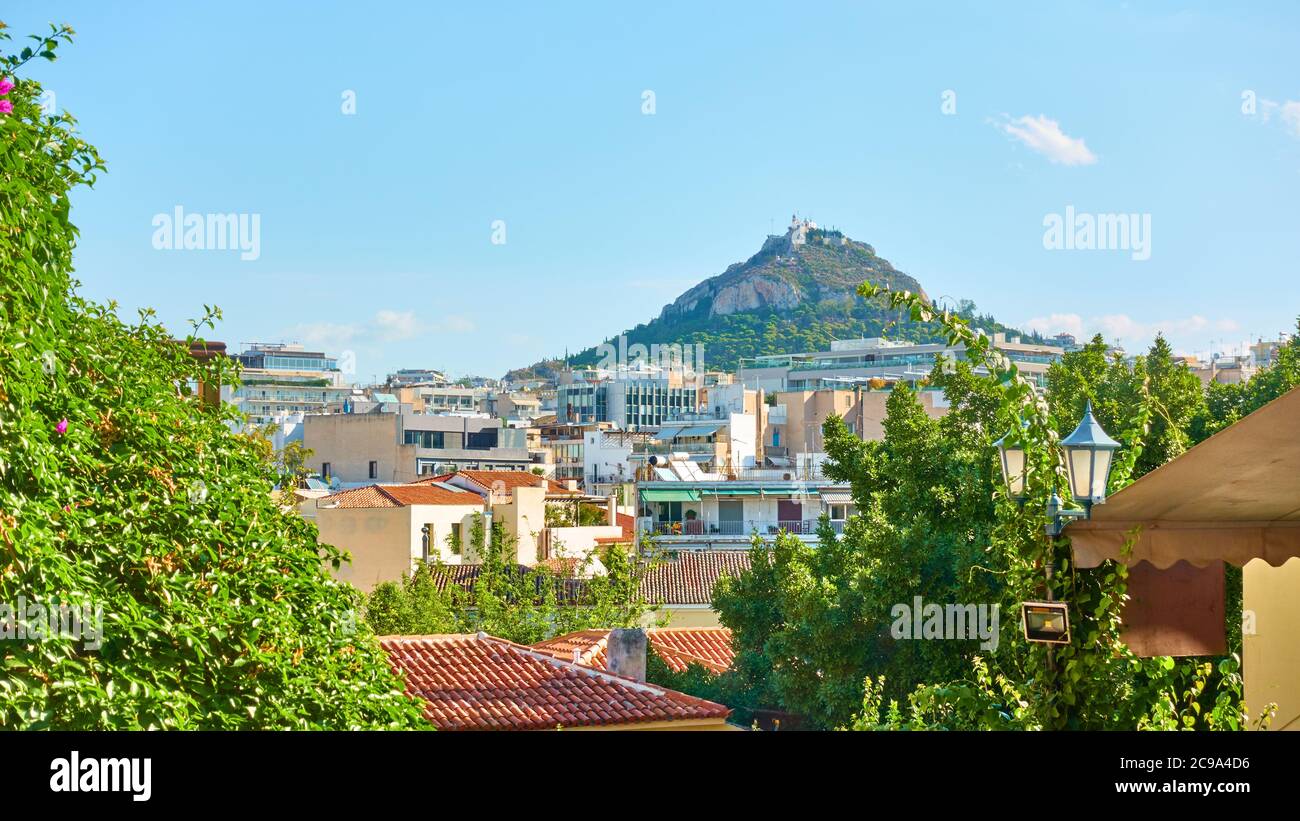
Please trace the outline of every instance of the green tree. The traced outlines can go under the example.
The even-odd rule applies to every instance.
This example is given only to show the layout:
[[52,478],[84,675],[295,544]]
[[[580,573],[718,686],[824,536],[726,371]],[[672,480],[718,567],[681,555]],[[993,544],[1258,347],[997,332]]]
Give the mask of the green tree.
[[[526,645],[576,630],[636,626],[653,610],[640,594],[640,580],[651,563],[637,561],[618,545],[610,546],[568,572],[556,572],[545,566],[521,567],[506,558],[514,556],[515,540],[494,523],[491,539],[485,544],[485,527],[481,516],[472,525],[469,540],[483,560],[471,586],[458,585],[453,579],[454,568],[438,563],[418,566],[399,581],[379,584],[366,599],[365,619],[376,634],[389,635],[483,632]],[[590,574],[595,558],[600,558],[604,573]]]
[[[1220,664],[1220,675],[1209,687],[1203,663],[1135,657],[1120,640],[1121,612],[1127,589],[1127,567],[1110,560],[1095,568],[1075,568],[1067,541],[1044,536],[1046,498],[1066,489],[1055,444],[1059,426],[1080,391],[1104,382],[1115,369],[1113,362],[1099,381],[1098,340],[1079,358],[1080,372],[1067,377],[1058,373],[1054,386],[1060,403],[1054,406],[1036,395],[1031,383],[1019,374],[1016,364],[991,348],[986,338],[974,334],[963,319],[943,316],[949,344],[963,343],[969,359],[988,368],[987,383],[998,399],[998,418],[1025,448],[1031,471],[1024,506],[998,495],[988,554],[1005,563],[1003,609],[1012,613],[1019,602],[1050,596],[1069,605],[1073,640],[1051,651],[1023,640],[1016,631],[1006,632],[997,654],[973,659],[966,676],[920,685],[907,696],[905,708],[895,698],[885,702],[887,682],[877,677],[864,679],[862,709],[852,726],[864,727],[1113,729],[1169,726],[1171,719],[1187,728],[1240,729],[1247,725],[1230,659]],[[1111,475],[1111,493],[1133,480],[1144,455],[1161,452],[1149,446],[1163,435],[1167,444],[1179,441],[1174,430],[1159,432],[1151,420],[1160,415],[1173,427],[1188,415],[1175,409],[1186,380],[1164,364],[1167,351],[1158,343],[1145,361],[1115,383],[1135,390],[1126,422],[1117,429],[1127,447],[1121,451]],[[864,296],[885,298],[923,321],[937,314],[919,295],[878,288],[868,283],[860,289]]]
[[865,676],[884,673],[891,692],[898,698],[937,676],[961,674],[980,641],[899,641],[891,633],[896,605],[914,606],[915,596],[926,602],[992,602],[1000,598],[999,566],[985,552],[994,516],[990,431],[997,411],[996,393],[961,362],[948,374],[937,368],[930,380],[947,394],[954,410],[939,421],[928,416],[913,390],[902,384],[888,398],[883,442],[863,442],[835,415],[823,425],[828,478],[849,483],[857,512],[839,536],[824,522],[816,547],[783,533],[771,548],[755,543],[750,571],[718,585],[714,603],[724,624],[732,628],[738,650],[732,691],[744,695],[748,707],[775,708],[799,714],[813,727],[834,727],[844,724],[860,709]]
[[1191,437],[1198,442],[1226,427],[1300,385],[1300,320],[1298,320],[1296,331],[1286,343],[1281,346],[1275,364],[1257,373],[1245,383],[1229,384],[1213,383],[1209,385],[1206,405],[1191,426]]
[[[336,549],[318,546],[315,526],[281,511],[270,493],[275,473],[257,439],[231,432],[239,414],[228,407],[205,407],[189,385],[236,381],[234,366],[224,356],[202,363],[187,353],[219,313],[212,309],[181,344],[146,311],[131,325],[120,320],[114,308],[80,299],[70,272],[77,231],[71,221],[69,193],[105,170],[97,151],[80,137],[70,114],[45,115],[38,104],[40,85],[22,73],[36,57],[52,60],[73,35],[69,27],[53,27],[17,54],[0,53],[0,77],[14,77],[13,112],[0,118],[0,598],[0,630],[25,632],[0,639],[0,728],[136,729],[141,728],[361,728],[426,726],[369,630],[351,617],[361,602],[354,590],[331,579],[322,563],[342,560]],[[38,616],[11,611],[20,602],[52,609],[62,605],[102,612],[102,642],[60,632],[35,639]]]
[[1133,478],[1137,478],[1182,453],[1190,444],[1189,430],[1195,419],[1203,415],[1206,407],[1205,392],[1198,377],[1183,364],[1175,364],[1170,346],[1162,336],[1158,336],[1146,355],[1135,357],[1131,367],[1117,356],[1107,359],[1107,345],[1099,334],[1081,350],[1068,353],[1049,369],[1047,395],[1055,430],[1062,436],[1068,434],[1082,417],[1085,404],[1091,400],[1096,418],[1108,431],[1134,430],[1135,414],[1149,413],[1149,421],[1141,436],[1141,451],[1134,465]]

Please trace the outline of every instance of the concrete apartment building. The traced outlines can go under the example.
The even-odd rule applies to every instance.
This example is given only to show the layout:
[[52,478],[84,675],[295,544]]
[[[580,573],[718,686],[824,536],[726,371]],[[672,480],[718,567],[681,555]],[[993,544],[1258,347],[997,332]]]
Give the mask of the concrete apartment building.
[[263,426],[291,414],[318,413],[331,403],[342,402],[352,394],[352,388],[344,383],[337,359],[320,352],[309,351],[297,344],[253,343],[243,352],[234,356],[242,365],[241,384],[230,393],[230,402],[246,415],[251,426]]
[[[845,388],[879,379],[914,382],[926,377],[937,363],[965,359],[965,346],[949,346],[941,342],[917,344],[879,338],[832,341],[830,351],[762,356],[742,361],[738,377],[745,386],[771,392]],[[1025,343],[1017,336],[998,333],[991,337],[992,346],[1015,362],[1023,375],[1044,387],[1048,368],[1064,354],[1066,349],[1052,345]]]
[[410,405],[414,413],[422,414],[451,413],[473,413],[481,411],[484,400],[488,394],[488,390],[484,388],[471,388],[449,385],[418,384],[420,385],[394,385],[392,391],[401,403]]
[[[314,500],[314,514],[321,544],[330,544],[347,551],[352,559],[334,574],[366,593],[382,582],[398,581],[421,562],[437,561],[447,565],[474,565],[483,561],[472,540],[476,518],[485,531],[498,524],[513,541],[515,554],[506,560],[523,567],[554,559],[586,562],[588,573],[604,573],[604,568],[591,553],[603,544],[631,542],[632,517],[621,516],[613,498],[590,497],[569,486],[527,472],[466,470],[424,478],[412,483],[378,483],[340,491]],[[582,504],[599,507],[604,513],[602,524],[576,525],[572,517],[553,523],[550,515]]]
[[670,419],[698,410],[699,390],[679,371],[644,368],[588,369],[564,374],[556,390],[556,416],[559,423],[581,423],[610,422],[629,430],[657,426]]
[[481,416],[402,413],[343,413],[306,416],[303,425],[303,445],[313,451],[313,465],[326,479],[336,479],[345,487],[377,482],[410,482],[422,476],[466,469],[529,471],[533,465],[524,430],[503,426],[502,420]]
[[490,391],[480,401],[479,410],[492,416],[504,419],[530,421],[542,416],[542,400],[538,395],[522,392],[504,392]]
[[703,472],[692,462],[674,459],[663,465],[654,465],[638,483],[639,529],[662,549],[719,549],[746,550],[754,534],[771,541],[782,530],[814,544],[821,515],[829,515],[832,527],[840,531],[853,511],[849,487],[829,481],[814,462],[798,468],[754,468],[728,473]]
[[[798,454],[819,454],[824,452],[822,425],[832,414],[843,419],[852,433],[867,441],[879,441],[884,437],[883,422],[886,416],[886,407],[891,391],[862,389],[848,390],[822,389],[818,390],[778,392],[774,397],[774,404],[766,410],[761,453],[770,465],[791,465]],[[922,389],[917,392],[917,397],[925,411],[932,419],[945,415],[949,406],[941,389]]]
[[397,485],[371,485],[327,495],[311,502],[321,544],[332,545],[348,553],[351,560],[342,564],[334,573],[335,577],[367,593],[382,582],[399,580],[413,569],[417,561],[459,564],[464,560],[466,540],[475,516],[483,513],[484,502],[480,494],[453,488],[401,484]]
[[386,384],[391,388],[414,386],[426,386],[445,385],[449,381],[442,371],[431,369],[400,369],[396,372],[387,376]]

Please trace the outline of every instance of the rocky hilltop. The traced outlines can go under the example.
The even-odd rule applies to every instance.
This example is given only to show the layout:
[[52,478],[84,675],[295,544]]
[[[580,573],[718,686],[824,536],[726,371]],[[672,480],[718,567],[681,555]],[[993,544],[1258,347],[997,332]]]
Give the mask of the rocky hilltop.
[[849,239],[840,232],[821,229],[814,223],[794,216],[786,234],[769,236],[759,251],[747,260],[730,266],[721,274],[710,278],[686,291],[660,313],[659,321],[666,322],[703,315],[714,317],[754,311],[789,311],[806,302],[853,300],[856,286],[867,279],[897,288],[920,291],[920,284],[878,256],[870,245]]
[[[940,336],[934,327],[913,323],[904,315],[858,297],[855,290],[864,280],[924,294],[921,283],[876,254],[874,247],[795,216],[785,234],[768,236],[756,254],[695,285],[664,307],[657,317],[624,332],[629,344],[703,344],[707,370],[733,370],[743,359],[761,355],[826,350],[832,340],[882,336],[925,341]],[[508,373],[507,378],[550,377],[566,363],[554,357]],[[990,331],[1009,330],[988,316],[976,316],[974,303],[963,302],[959,311],[976,325]],[[570,366],[595,365],[598,355],[594,346],[567,358]],[[604,341],[616,343],[617,333]]]

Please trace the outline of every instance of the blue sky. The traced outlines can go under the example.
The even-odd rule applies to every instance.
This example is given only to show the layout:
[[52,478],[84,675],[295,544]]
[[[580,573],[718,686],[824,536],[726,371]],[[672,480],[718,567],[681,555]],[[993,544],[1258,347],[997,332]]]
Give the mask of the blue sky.
[[[118,300],[125,313],[149,305],[178,332],[209,302],[225,311],[216,337],[228,342],[291,341],[355,354],[359,381],[409,366],[488,375],[590,344],[651,317],[687,287],[752,254],[794,211],[843,230],[920,280],[930,294],[971,299],[1006,323],[1049,330],[1104,331],[1132,350],[1163,329],[1178,350],[1203,353],[1293,328],[1300,309],[1300,12],[1294,4],[1128,3],[657,4],[639,11],[617,4],[247,3],[61,2],[11,5],[3,18],[17,37],[53,21],[71,23],[79,37],[58,62],[31,70],[103,151],[110,173],[73,203],[82,236],[76,262],[86,296]],[[248,261],[232,250],[156,250],[153,219],[179,206],[187,213],[259,214],[259,256]],[[1149,260],[1125,250],[1047,250],[1044,219],[1071,206],[1079,213],[1150,215]],[[496,220],[505,221],[505,244],[491,242]],[[355,92],[355,114],[341,113],[347,91]],[[646,90],[654,92],[654,114],[641,113]],[[943,110],[948,90],[955,93],[956,113]]]

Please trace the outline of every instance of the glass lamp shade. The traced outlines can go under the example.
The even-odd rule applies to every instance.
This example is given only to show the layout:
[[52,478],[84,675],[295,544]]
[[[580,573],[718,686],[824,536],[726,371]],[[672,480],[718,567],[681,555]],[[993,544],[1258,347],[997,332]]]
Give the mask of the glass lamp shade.
[[1068,436],[1061,441],[1072,495],[1076,501],[1083,503],[1101,503],[1105,501],[1109,473],[1112,465],[1114,452],[1121,446],[1108,435],[1095,419],[1089,402],[1079,426]]
[[1014,500],[1025,499],[1027,474],[1026,455],[1023,447],[1009,442],[1010,433],[995,443],[999,453],[999,461],[1009,496]]

